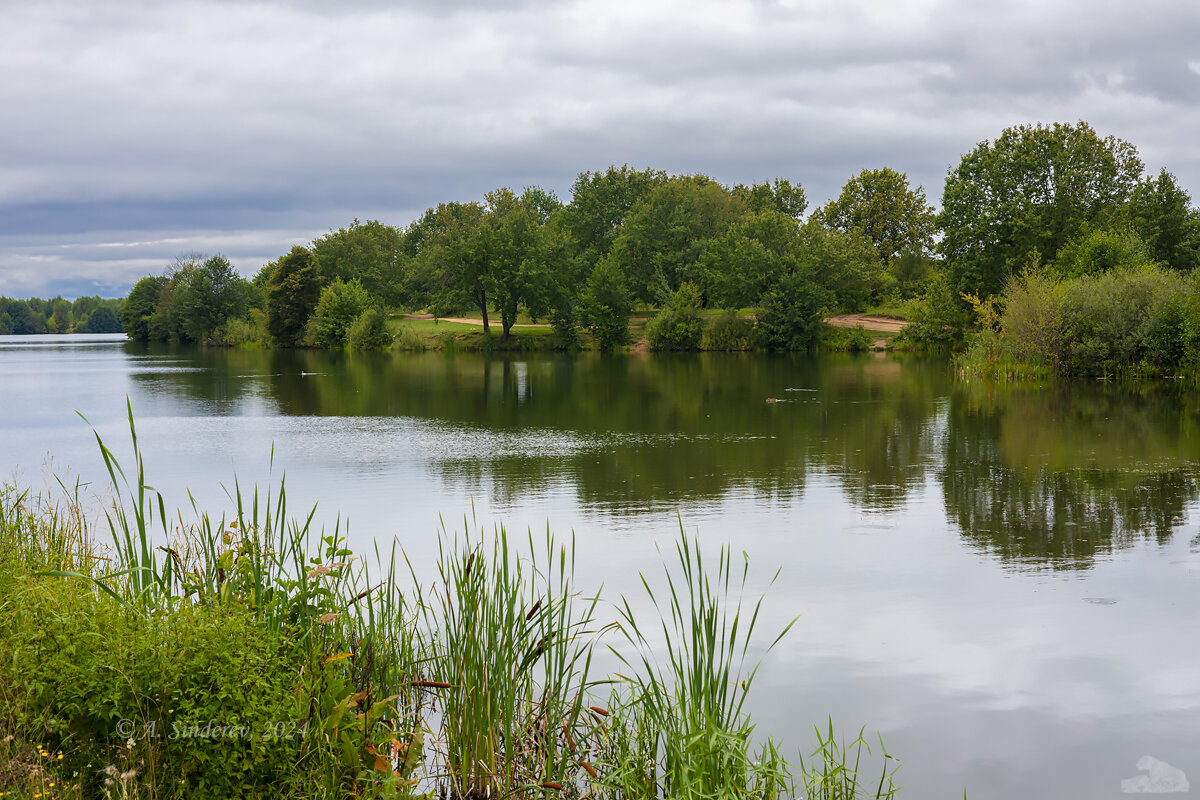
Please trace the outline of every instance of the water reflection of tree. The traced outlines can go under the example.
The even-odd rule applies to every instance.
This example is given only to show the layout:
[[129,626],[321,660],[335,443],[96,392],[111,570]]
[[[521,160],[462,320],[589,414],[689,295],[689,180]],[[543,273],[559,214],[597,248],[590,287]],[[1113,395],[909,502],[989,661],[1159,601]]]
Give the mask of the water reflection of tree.
[[[586,504],[629,510],[660,508],[745,490],[761,498],[792,498],[802,492],[813,466],[837,475],[852,502],[872,511],[894,508],[925,478],[934,448],[932,429],[938,399],[947,389],[944,367],[871,358],[768,357],[715,354],[652,357],[450,356],[438,353],[395,357],[296,350],[251,351],[191,349],[189,363],[198,370],[154,375],[161,388],[201,404],[211,413],[236,413],[237,400],[254,391],[285,416],[409,417],[529,441],[527,452],[491,451],[483,435],[474,468],[460,460],[430,462],[451,481],[489,482],[493,496],[515,498],[565,476]],[[570,446],[543,434],[548,431],[571,438]]]
[[1186,506],[1197,497],[1197,478],[1188,454],[1200,451],[1192,411],[1176,396],[1132,397],[1094,387],[1058,387],[1040,392],[1004,392],[989,394],[961,390],[952,395],[941,478],[949,518],[958,524],[965,539],[1009,562],[1047,564],[1057,568],[1089,567],[1097,556],[1129,546],[1143,537],[1165,543],[1182,522]]

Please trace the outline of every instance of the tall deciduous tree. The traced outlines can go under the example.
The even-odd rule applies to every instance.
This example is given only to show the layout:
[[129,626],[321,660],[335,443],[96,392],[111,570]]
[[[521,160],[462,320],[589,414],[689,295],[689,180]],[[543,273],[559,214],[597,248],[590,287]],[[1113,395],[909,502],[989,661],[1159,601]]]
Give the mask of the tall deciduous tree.
[[139,341],[149,341],[151,337],[151,321],[157,309],[159,299],[168,279],[164,276],[148,276],[138,281],[134,286],[124,304],[121,315],[122,327],[129,338]]
[[267,307],[266,311],[268,332],[279,345],[289,347],[299,344],[304,334],[306,325],[318,301],[321,287],[316,258],[310,250],[300,246],[294,246],[288,254],[279,259],[271,273],[266,294],[267,298]]
[[705,176],[677,176],[651,190],[631,211],[608,256],[625,275],[630,294],[637,301],[652,303],[662,299],[662,292],[673,293],[686,281],[701,282],[698,265],[708,240],[723,234],[745,209],[744,204],[718,183]]
[[1007,129],[993,142],[981,142],[947,176],[939,222],[944,234],[940,243],[954,290],[989,296],[1000,291],[1008,277],[1030,262],[1052,263],[1061,247],[1078,236],[1085,226],[1104,229],[1115,221],[1140,175],[1143,166],[1133,145],[1110,136],[1101,138],[1086,122],[1075,124],[1021,126]]
[[753,212],[760,212],[772,211],[780,213],[797,220],[801,218],[807,206],[807,199],[801,186],[783,178],[778,178],[771,182],[764,182],[747,187],[740,184],[734,187],[733,194],[744,202],[748,209]]
[[927,201],[923,187],[910,188],[906,174],[885,167],[880,169],[865,169],[846,183],[838,197],[819,210],[815,216],[827,227],[847,233],[857,230],[870,239],[885,267],[906,253],[926,253],[933,245],[937,228],[935,211]]
[[1133,189],[1126,206],[1126,215],[1133,229],[1146,243],[1154,260],[1177,271],[1189,271],[1200,265],[1200,214],[1191,204],[1191,198],[1178,184],[1174,176],[1163,168],[1155,178],[1148,176]]
[[355,219],[349,227],[330,232],[312,243],[312,250],[317,259],[323,283],[339,279],[345,283],[357,280],[372,297],[387,306],[399,305],[403,296],[403,281],[406,258],[404,252],[404,234],[398,229],[375,220],[364,222]]
[[656,170],[634,170],[626,165],[619,168],[610,166],[605,172],[586,172],[580,174],[572,187],[572,201],[562,211],[561,225],[574,239],[577,249],[577,256],[586,274],[590,272],[600,259],[607,255],[623,226],[626,218],[637,203],[654,188],[667,180],[666,173]]
[[800,259],[802,247],[799,222],[787,214],[769,208],[761,211],[748,213],[730,226],[724,234],[709,240],[700,259],[701,286],[707,294],[711,305],[734,309],[756,305],[771,286],[782,277],[795,271]]

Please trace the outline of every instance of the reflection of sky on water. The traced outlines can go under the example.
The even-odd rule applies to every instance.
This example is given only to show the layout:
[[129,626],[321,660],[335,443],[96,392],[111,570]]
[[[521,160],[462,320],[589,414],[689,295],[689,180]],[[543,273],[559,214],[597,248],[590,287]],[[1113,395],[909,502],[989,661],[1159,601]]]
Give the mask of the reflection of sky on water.
[[[31,349],[0,351],[0,374],[16,403],[0,424],[0,464],[22,464],[28,483],[37,483],[42,455],[98,483],[103,472],[88,430],[71,411],[79,407],[118,455],[129,450],[123,396],[131,392],[149,477],[174,505],[186,505],[189,487],[203,509],[229,509],[233,480],[266,488],[284,472],[294,513],[319,499],[317,520],[331,527],[340,513],[350,517],[352,540],[360,551],[396,536],[420,573],[434,562],[439,514],[456,530],[472,512],[478,526],[574,532],[580,576],[612,598],[625,592],[645,611],[637,571],[656,579],[661,555],[671,556],[680,523],[710,550],[725,541],[751,557],[751,594],[767,592],[758,630],[772,633],[800,614],[792,633],[768,654],[749,702],[763,732],[783,736],[789,754],[811,742],[810,725],[829,717],[852,737],[862,723],[883,733],[889,750],[906,762],[899,776],[911,796],[988,798],[1025,796],[1114,797],[1144,753],[1200,775],[1200,635],[1200,554],[1193,549],[1197,503],[1190,495],[1175,535],[1164,541],[1132,537],[1120,550],[1097,553],[1084,570],[1057,571],[1033,559],[1005,561],[949,524],[939,456],[947,451],[951,409],[946,396],[927,400],[916,432],[880,444],[906,443],[922,461],[905,482],[864,482],[856,465],[870,439],[840,447],[850,421],[815,429],[828,448],[791,483],[787,468],[766,484],[750,475],[729,474],[712,483],[713,462],[682,464],[674,485],[695,481],[709,488],[671,498],[623,492],[624,481],[655,481],[637,455],[692,447],[753,447],[762,433],[575,430],[534,426],[488,428],[452,420],[406,416],[280,416],[268,369],[215,376],[203,397],[179,381],[196,378],[197,367],[170,356],[127,357],[119,347],[54,350],[50,360],[24,362]],[[579,483],[601,459],[613,474],[609,497],[580,495]],[[528,404],[537,388],[535,370],[515,370],[517,397]],[[839,391],[847,391],[854,375],[838,371]],[[986,457],[1012,457],[990,440]]]

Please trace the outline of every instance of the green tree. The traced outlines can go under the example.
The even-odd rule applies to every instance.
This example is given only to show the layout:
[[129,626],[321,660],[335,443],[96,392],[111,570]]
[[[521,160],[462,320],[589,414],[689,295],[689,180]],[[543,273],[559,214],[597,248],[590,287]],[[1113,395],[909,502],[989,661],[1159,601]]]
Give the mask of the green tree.
[[1190,271],[1200,264],[1200,214],[1191,204],[1191,198],[1178,184],[1174,176],[1163,168],[1155,178],[1148,176],[1134,187],[1126,204],[1125,215],[1133,229],[1148,245],[1150,254],[1155,261],[1178,271]]
[[685,282],[671,297],[670,301],[647,323],[646,330],[647,343],[651,350],[662,351],[672,350],[681,351],[695,350],[699,348],[703,332],[703,323],[699,313],[701,302],[700,290],[692,282]]
[[935,209],[927,202],[923,187],[910,188],[906,174],[885,167],[880,169],[865,169],[846,183],[839,196],[818,211],[816,217],[827,227],[847,233],[857,230],[870,240],[883,264],[887,267],[906,253],[925,253],[932,248],[937,230]]
[[323,288],[316,306],[308,323],[308,333],[316,343],[325,348],[338,348],[346,346],[349,329],[371,304],[371,298],[356,278],[347,284],[340,278],[335,278],[333,282]]
[[786,179],[777,178],[771,183],[765,182],[748,187],[740,184],[735,186],[732,193],[742,201],[751,212],[764,212],[771,211],[783,214],[796,220],[801,218],[807,206],[807,199],[801,186]]
[[711,305],[729,308],[741,308],[755,305],[766,292],[780,277],[795,271],[800,260],[803,246],[800,226],[795,219],[779,211],[767,209],[748,213],[731,225],[723,234],[708,241],[700,258],[698,268],[702,286]]
[[685,281],[701,282],[699,261],[709,240],[723,235],[744,210],[744,205],[721,185],[707,177],[698,175],[674,177],[650,190],[631,211],[608,256],[624,273],[631,296],[638,302],[655,303],[663,290],[673,292]]
[[345,284],[356,279],[368,293],[386,306],[393,307],[400,304],[404,295],[404,277],[407,258],[404,249],[404,234],[398,229],[375,220],[364,222],[354,219],[350,226],[329,233],[313,242],[311,248],[317,259],[323,284],[340,278]]
[[46,329],[48,333],[69,333],[74,325],[74,317],[71,303],[60,296],[58,296],[47,302],[47,311]]
[[420,287],[419,295],[424,305],[440,317],[472,306],[480,311],[485,332],[489,332],[489,251],[486,245],[486,211],[480,203],[445,203],[427,212],[412,231],[417,254],[414,260],[414,279]]
[[113,310],[107,306],[100,306],[89,314],[82,328],[84,333],[118,333],[122,331],[122,326]]
[[485,223],[480,232],[478,250],[485,263],[484,283],[500,313],[503,340],[508,338],[521,305],[540,311],[545,276],[539,256],[538,227],[543,210],[505,187],[487,193]]
[[823,312],[830,299],[828,292],[816,283],[811,274],[805,270],[800,270],[795,273],[782,277],[764,297],[757,314],[757,330],[761,345],[770,350],[798,351],[810,349],[816,344],[823,322]]
[[1117,218],[1143,168],[1133,145],[1110,136],[1102,139],[1086,122],[1075,124],[1021,126],[1007,129],[993,142],[981,142],[947,175],[939,223],[944,235],[939,247],[947,262],[951,285],[956,292],[974,292],[985,298],[999,292],[1010,275],[1017,273],[1035,255],[1042,264],[1053,263],[1059,250],[1086,227],[1105,229]]
[[207,258],[190,270],[187,282],[181,289],[182,332],[190,341],[203,341],[209,339],[217,329],[228,320],[244,315],[247,310],[247,281],[237,274],[229,260],[220,253]]
[[598,262],[608,254],[627,217],[636,204],[655,187],[667,181],[666,173],[655,170],[632,170],[627,164],[619,168],[611,166],[604,172],[585,172],[580,174],[572,187],[572,201],[561,212],[561,225],[570,234],[576,245],[576,253],[585,273],[589,274]]
[[609,257],[600,262],[591,273],[581,298],[582,316],[601,351],[609,352],[626,344],[629,340],[628,321],[631,305],[623,274]]
[[286,347],[295,346],[301,342],[309,318],[318,301],[320,292],[320,280],[315,257],[312,252],[302,246],[294,246],[288,254],[280,258],[271,274],[267,292],[267,330],[278,345]]
[[557,349],[574,350],[579,344],[579,326],[581,322],[580,298],[585,282],[584,267],[576,253],[575,243],[561,223],[561,215],[555,214],[538,231],[538,263],[542,266],[538,286],[541,296],[535,304],[537,312],[547,314],[554,330],[554,345]]
[[125,302],[121,316],[122,327],[129,338],[139,341],[148,341],[152,338],[151,329],[151,322],[157,310],[159,299],[169,280],[164,276],[148,276],[138,281],[133,288]]
[[817,220],[811,219],[801,229],[801,262],[819,286],[827,290],[829,303],[841,310],[851,312],[861,310],[868,302],[880,300],[894,285],[894,280],[884,268],[871,241],[856,228],[846,232],[825,227]]

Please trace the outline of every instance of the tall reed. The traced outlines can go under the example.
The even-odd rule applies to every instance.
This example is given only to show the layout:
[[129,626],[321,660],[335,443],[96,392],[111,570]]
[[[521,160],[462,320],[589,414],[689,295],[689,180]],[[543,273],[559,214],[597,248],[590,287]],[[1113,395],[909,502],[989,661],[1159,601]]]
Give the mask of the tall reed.
[[511,550],[507,533],[502,526],[488,544],[444,535],[439,539],[438,582],[422,606],[426,684],[440,695],[440,729],[445,748],[443,779],[452,798],[502,797],[527,788],[568,785],[582,770],[573,746],[585,738],[588,725],[583,715],[591,658],[591,631],[597,599],[579,597],[574,591],[574,549],[558,545],[548,531],[539,549],[530,531],[523,556]]
[[[786,788],[777,760],[755,761],[750,751],[753,725],[742,707],[759,665],[746,666],[746,658],[763,599],[743,609],[749,559],[744,559],[737,584],[731,548],[721,547],[715,574],[707,573],[698,542],[681,534],[677,546],[677,572],[664,568],[667,589],[656,591],[642,575],[643,586],[660,619],[665,663],[654,656],[655,647],[626,598],[621,599],[620,626],[628,644],[638,652],[636,656],[613,649],[619,659],[633,672],[628,678],[634,695],[619,708],[637,731],[634,740],[648,758],[639,763],[621,757],[606,765],[610,771],[606,783],[626,798],[663,798],[772,797]],[[794,619],[771,641],[769,651],[794,625]]]

